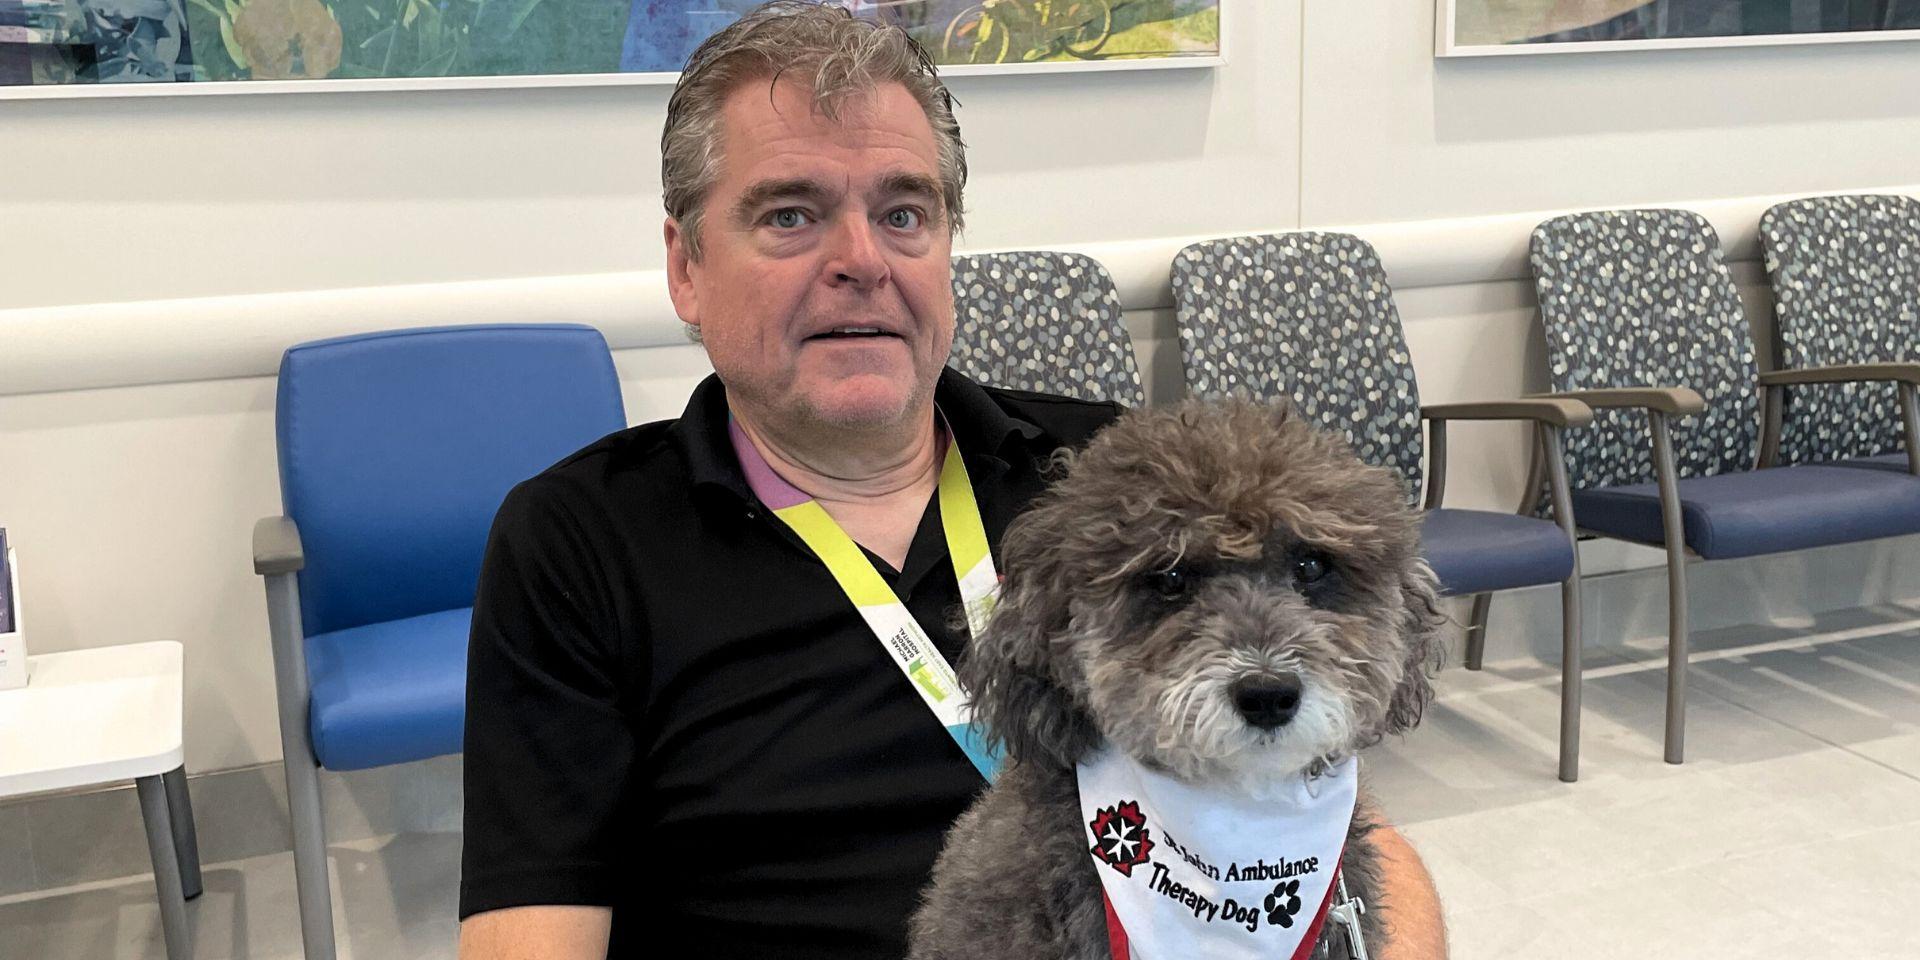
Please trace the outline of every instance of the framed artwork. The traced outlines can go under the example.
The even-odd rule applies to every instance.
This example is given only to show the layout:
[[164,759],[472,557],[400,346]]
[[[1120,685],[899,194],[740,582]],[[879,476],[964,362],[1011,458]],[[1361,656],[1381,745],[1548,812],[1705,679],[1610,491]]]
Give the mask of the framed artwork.
[[[0,0],[0,98],[329,90],[670,83],[698,43],[759,4],[758,0]],[[919,40],[947,75],[1203,66],[1221,62],[1221,0],[830,0],[855,15],[900,26]]]
[[1436,54],[1442,58],[1716,46],[1741,46],[1920,39],[1920,0],[1603,0],[1437,0]]

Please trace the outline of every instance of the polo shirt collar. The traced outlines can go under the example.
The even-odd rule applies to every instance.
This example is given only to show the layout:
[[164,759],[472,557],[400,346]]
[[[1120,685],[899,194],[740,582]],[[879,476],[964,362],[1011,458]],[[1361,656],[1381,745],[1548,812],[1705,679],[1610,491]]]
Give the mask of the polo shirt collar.
[[[710,375],[696,387],[682,416],[670,429],[675,441],[685,455],[694,487],[725,491],[749,503],[754,498],[739,465],[728,434],[729,411],[724,386],[716,375]],[[1024,444],[1043,435],[1039,425],[1008,414],[981,386],[948,367],[936,383],[935,400],[963,453],[970,457],[985,457],[1002,470],[1011,462],[1007,457],[1010,444]]]

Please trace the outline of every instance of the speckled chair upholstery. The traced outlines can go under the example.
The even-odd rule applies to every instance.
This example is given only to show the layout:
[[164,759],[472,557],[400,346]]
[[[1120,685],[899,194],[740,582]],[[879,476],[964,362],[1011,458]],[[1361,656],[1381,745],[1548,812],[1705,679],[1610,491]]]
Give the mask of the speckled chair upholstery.
[[1574,507],[1581,529],[1643,544],[1664,545],[1668,555],[1670,617],[1666,760],[1678,764],[1684,757],[1685,674],[1688,639],[1685,564],[1689,554],[1705,559],[1751,556],[1920,531],[1920,478],[1826,464],[1755,470],[1761,443],[1760,386],[1768,378],[1757,371],[1749,327],[1715,232],[1700,215],[1679,209],[1579,213],[1545,221],[1531,235],[1531,256],[1555,395],[1580,399],[1596,409],[1592,427],[1569,436],[1567,449]]
[[1786,372],[1836,367],[1858,380],[1768,384],[1767,413],[1777,443],[1767,453],[1786,463],[1840,462],[1899,472],[1920,472],[1920,439],[1914,436],[1915,361],[1920,361],[1920,200],[1900,195],[1856,195],[1810,198],[1778,204],[1761,216],[1760,240],[1775,296],[1778,365]]
[[949,366],[982,384],[1094,400],[1112,400],[1132,408],[1145,405],[1144,391],[1133,346],[1122,319],[1120,302],[1111,277],[1097,261],[1083,255],[1053,252],[1010,252],[953,257],[956,328]]
[[[1365,241],[1347,234],[1303,232],[1208,241],[1182,249],[1172,265],[1172,284],[1189,393],[1199,397],[1286,401],[1317,427],[1344,437],[1362,460],[1394,470],[1402,477],[1411,503],[1426,494],[1422,550],[1448,594],[1475,596],[1467,664],[1478,669],[1488,602],[1493,591],[1560,582],[1565,612],[1560,777],[1570,782],[1577,777],[1581,655],[1577,561],[1572,528],[1532,516],[1441,507],[1445,474],[1445,423],[1457,419],[1516,419],[1531,422],[1557,466],[1561,429],[1585,423],[1589,413],[1579,402],[1539,401],[1421,406],[1399,315],[1379,257]],[[1422,444],[1421,421],[1429,423],[1431,444]],[[1556,490],[1566,505],[1564,477]]]

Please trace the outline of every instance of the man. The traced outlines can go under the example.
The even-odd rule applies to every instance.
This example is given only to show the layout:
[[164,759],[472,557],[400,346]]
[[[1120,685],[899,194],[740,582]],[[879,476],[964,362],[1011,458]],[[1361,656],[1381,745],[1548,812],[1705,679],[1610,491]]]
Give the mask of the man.
[[[1059,447],[1079,444],[1117,413],[1115,406],[981,388],[943,369],[954,332],[948,257],[962,211],[964,152],[945,89],[903,34],[808,4],[781,2],[756,10],[696,51],[671,101],[663,145],[669,285],[679,316],[698,331],[715,368],[680,419],[612,434],[513,491],[496,519],[476,603],[470,660],[461,954],[464,960],[577,960],[689,954],[715,958],[900,958],[907,924],[947,827],[983,785],[979,773],[934,717],[808,542],[768,509],[796,499],[820,505],[949,660],[964,643],[945,626],[961,601],[938,490],[948,445],[959,450],[989,543],[1044,486],[1043,463]],[[1437,901],[1413,851],[1387,829],[1393,941],[1377,954],[1387,960],[1443,957]]]

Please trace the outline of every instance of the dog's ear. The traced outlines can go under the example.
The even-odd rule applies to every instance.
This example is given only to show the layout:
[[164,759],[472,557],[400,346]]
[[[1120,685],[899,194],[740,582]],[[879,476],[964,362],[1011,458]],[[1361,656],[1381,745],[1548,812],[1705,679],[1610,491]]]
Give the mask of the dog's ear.
[[1417,725],[1425,708],[1434,696],[1429,676],[1440,668],[1444,655],[1440,631],[1446,620],[1439,608],[1437,581],[1431,569],[1424,561],[1415,560],[1407,564],[1401,578],[1402,607],[1399,624],[1405,649],[1402,677],[1390,700],[1385,733],[1402,733]]
[[1054,526],[1067,520],[1064,505],[1043,502],[1017,520],[1002,543],[1008,574],[988,625],[970,643],[957,672],[969,692],[975,721],[986,726],[989,737],[1001,745],[1010,760],[1071,768],[1100,738],[1090,719],[1074,703],[1054,665],[1055,647],[1065,643],[1071,627],[1070,604],[1073,592],[1061,554],[1064,538],[1055,535]]

